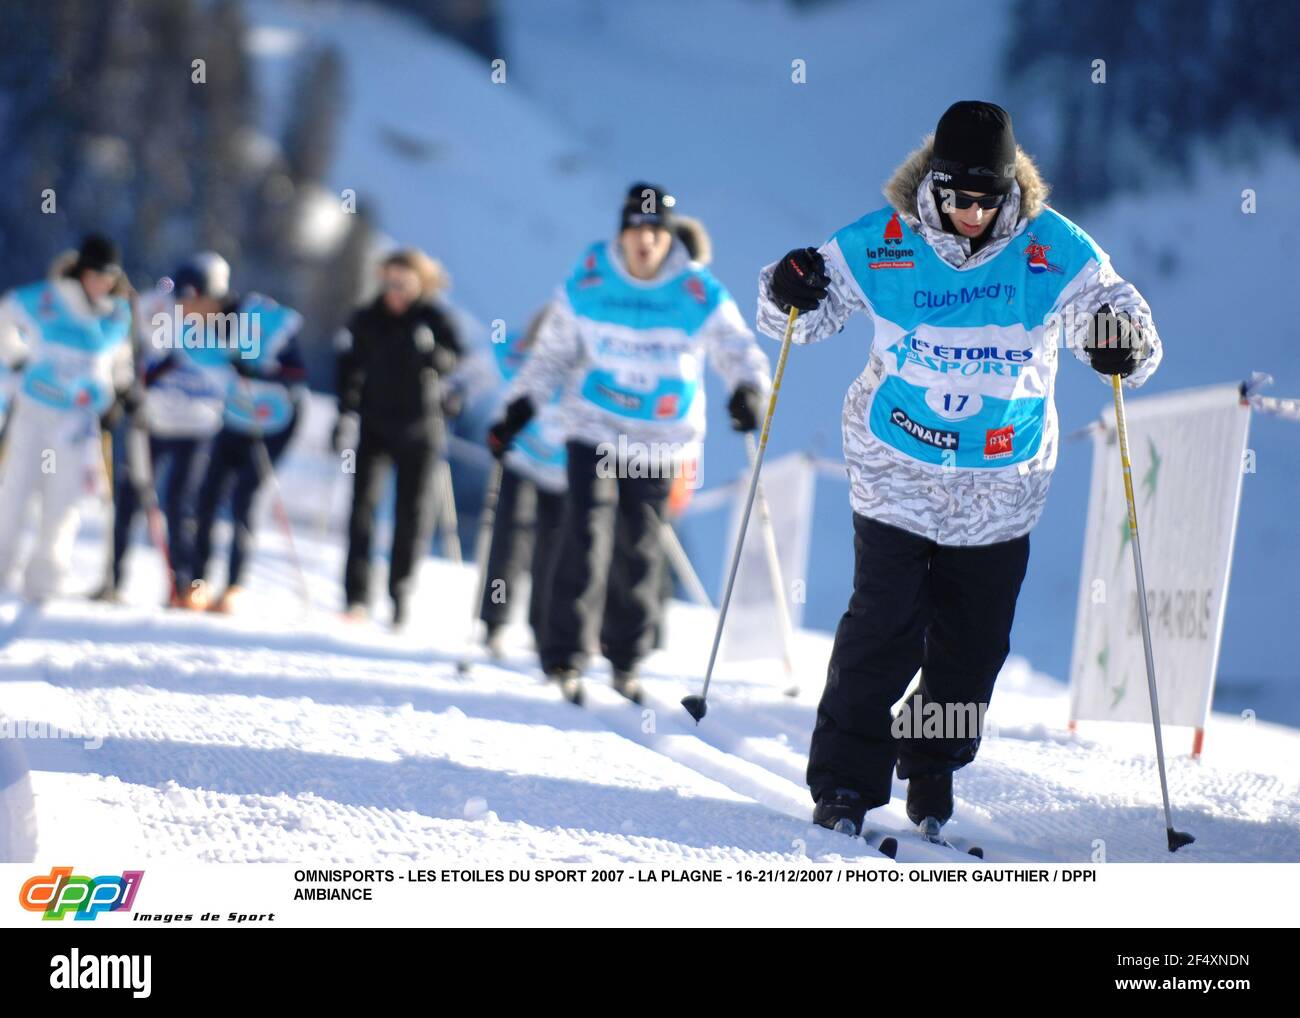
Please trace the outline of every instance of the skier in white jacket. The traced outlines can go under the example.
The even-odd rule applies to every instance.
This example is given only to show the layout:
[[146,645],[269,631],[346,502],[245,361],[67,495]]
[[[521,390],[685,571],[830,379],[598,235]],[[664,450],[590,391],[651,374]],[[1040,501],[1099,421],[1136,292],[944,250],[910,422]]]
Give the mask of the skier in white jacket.
[[[663,558],[660,529],[673,478],[696,460],[705,429],[704,366],[706,360],[729,386],[732,427],[745,432],[757,428],[769,384],[768,362],[728,292],[704,265],[694,260],[676,228],[673,197],[658,187],[640,183],[629,188],[620,215],[618,239],[591,244],[555,298],[532,351],[508,390],[505,416],[489,430],[489,447],[499,457],[559,388],[562,392],[554,409],[566,439],[568,493],[562,546],[556,566],[541,658],[544,669],[573,701],[581,698],[579,675],[598,624],[602,652],[611,663],[616,689],[635,701],[641,697],[635,669],[653,639]],[[609,574],[619,569],[619,580],[605,596]]]
[[[889,802],[892,770],[908,782],[908,816],[933,837],[953,813],[952,773],[975,758],[979,727],[951,722],[981,717],[1008,649],[1014,609],[1028,561],[1028,534],[1042,512],[1058,448],[1054,395],[1058,346],[1065,345],[1103,376],[1122,375],[1129,386],[1141,385],[1161,361],[1161,343],[1145,300],[1086,233],[1046,204],[1047,187],[1013,136],[1010,115],[994,103],[957,102],[942,116],[935,134],[899,168],[884,190],[890,204],[842,229],[818,249],[797,249],[761,271],[757,325],[767,335],[782,336],[790,307],[798,307],[794,342],[813,342],[838,333],[853,312],[865,312],[875,327],[865,369],[850,387],[844,403],[843,438],[854,516],[856,561],[853,597],[839,624],[811,746],[808,773],[817,824],[857,832],[866,810]],[[895,726],[890,710],[920,668],[919,700],[907,705],[924,720],[942,707],[943,731],[920,736],[915,722]]]
[[98,456],[101,416],[132,383],[130,335],[131,314],[126,298],[114,294],[124,279],[115,245],[105,237],[90,234],[82,243],[74,263],[60,276],[14,289],[0,301],[0,359],[11,368],[21,367],[21,382],[13,403],[0,472],[0,583],[7,581],[17,550],[27,507],[32,498],[39,500],[39,524],[21,590],[26,598],[37,602],[58,594],[69,567],[79,523],[77,503],[86,487],[87,470],[103,471]]

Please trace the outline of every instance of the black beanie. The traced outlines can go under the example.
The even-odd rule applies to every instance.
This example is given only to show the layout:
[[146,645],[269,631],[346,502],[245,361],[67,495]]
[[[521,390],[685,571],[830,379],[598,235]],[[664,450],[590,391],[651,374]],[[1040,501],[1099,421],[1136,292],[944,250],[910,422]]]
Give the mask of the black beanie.
[[660,226],[671,230],[673,226],[672,210],[676,203],[676,199],[661,187],[643,182],[639,182],[631,186],[627,192],[620,216],[620,232],[629,228],[646,224]]
[[1015,178],[1016,146],[1010,114],[995,104],[979,101],[959,101],[950,106],[940,119],[935,133],[931,165],[935,185],[964,191],[999,194],[1010,193]]
[[77,273],[88,269],[103,272],[120,272],[120,258],[117,246],[108,238],[99,234],[88,234],[81,242],[76,262],[72,270]]

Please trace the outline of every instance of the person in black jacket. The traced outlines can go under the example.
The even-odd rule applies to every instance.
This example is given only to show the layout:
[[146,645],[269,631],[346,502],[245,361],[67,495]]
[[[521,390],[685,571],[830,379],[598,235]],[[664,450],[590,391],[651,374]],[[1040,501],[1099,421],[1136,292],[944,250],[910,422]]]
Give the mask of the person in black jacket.
[[442,450],[445,415],[456,416],[453,393],[444,393],[441,378],[454,370],[462,350],[452,320],[432,299],[446,284],[441,267],[421,251],[406,249],[391,254],[381,265],[382,291],[374,301],[358,309],[338,337],[338,381],[339,415],[332,440],[337,453],[355,452],[355,476],[344,584],[348,615],[364,618],[369,604],[371,539],[374,515],[392,464],[396,466],[396,496],[389,577],[395,627],[404,624],[417,548],[427,541],[431,525],[433,469]]

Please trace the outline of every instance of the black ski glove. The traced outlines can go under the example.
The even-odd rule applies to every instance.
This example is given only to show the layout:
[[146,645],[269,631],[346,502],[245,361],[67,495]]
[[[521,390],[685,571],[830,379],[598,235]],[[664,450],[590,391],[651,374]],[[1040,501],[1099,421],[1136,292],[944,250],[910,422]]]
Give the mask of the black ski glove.
[[536,413],[529,397],[521,396],[508,405],[504,416],[489,428],[486,441],[489,450],[499,461],[512,446],[515,436],[526,427]]
[[816,249],[810,248],[790,250],[777,264],[770,279],[769,288],[771,297],[783,311],[788,312],[792,306],[802,311],[814,311],[826,294],[829,282],[823,257]]
[[1109,304],[1103,304],[1094,315],[1087,340],[1089,356],[1092,368],[1102,375],[1118,375],[1122,378],[1130,375],[1138,367],[1141,342],[1138,322],[1125,312],[1114,312]]
[[757,430],[763,418],[764,410],[759,392],[750,384],[740,384],[733,393],[727,406],[733,430],[742,433],[748,433]]

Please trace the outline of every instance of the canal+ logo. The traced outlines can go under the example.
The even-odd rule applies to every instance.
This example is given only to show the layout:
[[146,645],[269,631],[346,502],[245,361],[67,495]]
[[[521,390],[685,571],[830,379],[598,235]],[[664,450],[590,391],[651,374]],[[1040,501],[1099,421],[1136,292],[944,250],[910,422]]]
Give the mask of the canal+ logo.
[[119,875],[104,875],[92,877],[74,874],[71,867],[53,867],[49,873],[31,877],[23,884],[19,894],[19,903],[27,911],[43,913],[43,920],[63,920],[69,913],[78,921],[92,921],[104,912],[130,912],[143,876],[143,871],[124,871]]

